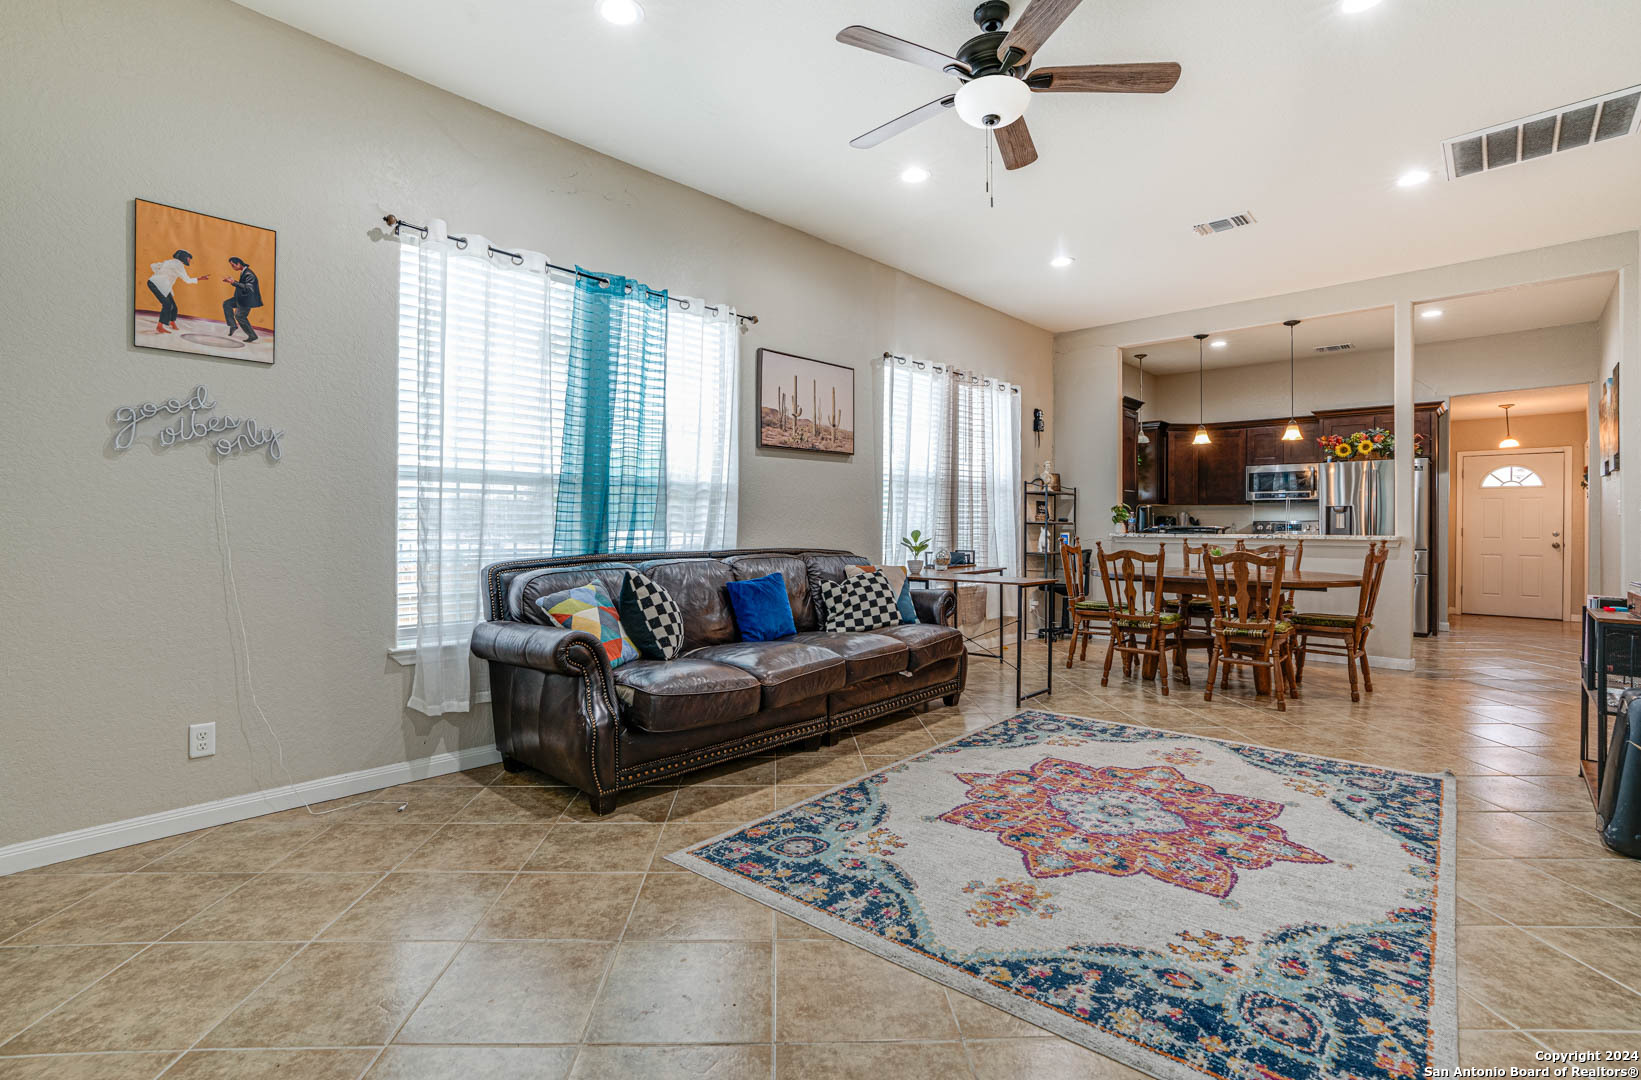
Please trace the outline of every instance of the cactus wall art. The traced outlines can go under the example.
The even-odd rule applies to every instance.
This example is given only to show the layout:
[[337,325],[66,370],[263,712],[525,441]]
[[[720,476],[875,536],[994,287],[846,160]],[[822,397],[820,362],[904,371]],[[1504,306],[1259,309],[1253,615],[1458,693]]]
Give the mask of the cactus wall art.
[[759,421],[758,446],[834,454],[853,454],[855,449],[854,394],[854,368],[767,349],[757,350]]

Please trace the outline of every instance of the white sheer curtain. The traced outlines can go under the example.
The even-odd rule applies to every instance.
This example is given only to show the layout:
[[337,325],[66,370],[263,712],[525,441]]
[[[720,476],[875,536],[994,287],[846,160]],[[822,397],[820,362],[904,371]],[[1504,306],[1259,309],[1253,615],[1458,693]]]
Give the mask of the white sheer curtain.
[[469,235],[465,247],[449,240],[443,222],[433,221],[426,239],[404,235],[400,255],[400,389],[398,615],[401,642],[415,645],[415,670],[409,706],[429,715],[468,710],[472,697],[469,646],[472,627],[484,616],[479,570],[485,561],[551,548],[563,405],[564,365],[554,359],[567,355],[572,290],[568,282],[549,277],[544,254],[525,252],[523,265],[489,256],[487,239]]
[[[397,569],[397,645],[414,649],[415,670],[409,707],[430,715],[463,711],[489,695],[474,691],[469,647],[472,627],[487,616],[479,573],[487,562],[552,552],[574,296],[573,278],[549,269],[541,252],[521,252],[522,262],[489,254],[487,239],[469,234],[464,245],[449,239],[444,222],[432,221],[426,238],[401,230],[399,289],[399,407]],[[667,467],[665,498],[670,545],[685,548],[732,547],[736,539],[738,324],[730,307],[695,300],[669,305],[665,412]]]
[[1017,570],[1020,562],[1020,406],[1018,386],[920,360],[889,356],[880,366],[883,561],[901,564],[908,556],[899,541],[916,527],[932,540],[928,558],[938,549],[972,549],[979,563]]
[[739,323],[730,307],[713,307],[700,298],[684,298],[669,314],[667,337],[666,442],[667,462],[665,501],[669,547],[677,551],[733,547],[737,536],[738,448]]

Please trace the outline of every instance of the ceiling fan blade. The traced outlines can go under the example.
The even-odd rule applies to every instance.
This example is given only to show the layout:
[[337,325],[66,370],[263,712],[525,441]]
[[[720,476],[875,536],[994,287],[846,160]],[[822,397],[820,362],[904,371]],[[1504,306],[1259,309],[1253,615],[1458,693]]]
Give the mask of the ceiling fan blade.
[[850,146],[860,149],[871,148],[904,131],[953,107],[956,95],[946,95],[896,118],[851,140]]
[[1078,6],[1082,0],[1031,0],[1000,46],[999,55],[1005,54],[1012,49],[1021,53],[1019,62],[1025,62],[1036,53],[1054,32]]
[[1172,62],[1065,66],[1036,69],[1025,80],[1036,92],[1133,93],[1161,94],[1172,90],[1181,75],[1180,64]]
[[1011,171],[1031,164],[1037,160],[1038,154],[1023,117],[1006,126],[992,130],[1006,169]]
[[854,25],[845,28],[836,35],[836,40],[845,44],[940,71],[954,65],[966,73],[968,69],[954,57],[864,26]]

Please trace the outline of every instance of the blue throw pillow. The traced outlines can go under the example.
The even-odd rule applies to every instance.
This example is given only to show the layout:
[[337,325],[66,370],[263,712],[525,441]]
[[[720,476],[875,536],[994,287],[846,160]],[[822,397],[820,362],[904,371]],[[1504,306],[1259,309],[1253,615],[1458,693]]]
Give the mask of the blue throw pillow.
[[732,611],[743,641],[774,640],[794,635],[796,630],[789,598],[783,576],[779,571],[762,577],[728,582],[726,586]]
[[910,588],[911,583],[908,579],[902,585],[896,599],[897,609],[903,624],[915,624],[919,622],[918,614],[912,600]]

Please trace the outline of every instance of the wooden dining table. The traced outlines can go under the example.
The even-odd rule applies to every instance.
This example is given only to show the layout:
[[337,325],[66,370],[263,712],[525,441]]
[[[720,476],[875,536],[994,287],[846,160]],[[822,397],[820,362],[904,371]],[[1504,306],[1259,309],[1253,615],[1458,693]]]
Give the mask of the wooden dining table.
[[[1285,572],[1280,583],[1282,591],[1322,592],[1338,588],[1360,588],[1362,583],[1361,573],[1341,573],[1313,570]],[[1190,600],[1197,596],[1208,597],[1209,585],[1206,572],[1180,569],[1164,570],[1161,592],[1177,595],[1182,625],[1187,618]],[[1269,674],[1257,668],[1255,674],[1256,692],[1269,693]],[[1146,678],[1154,677],[1155,661],[1147,658],[1144,674]],[[1262,583],[1267,590],[1271,580],[1267,577]]]

